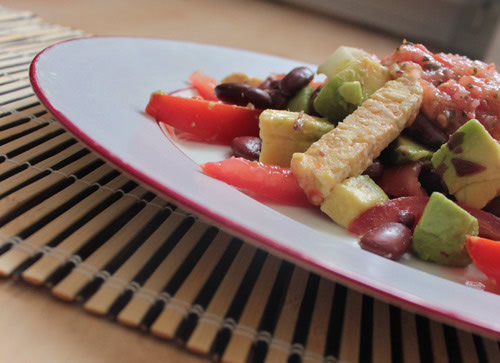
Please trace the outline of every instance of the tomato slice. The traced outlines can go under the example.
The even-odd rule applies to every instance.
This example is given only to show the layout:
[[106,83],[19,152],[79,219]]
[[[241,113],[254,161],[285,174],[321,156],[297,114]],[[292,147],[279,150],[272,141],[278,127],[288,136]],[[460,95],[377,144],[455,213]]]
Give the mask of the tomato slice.
[[472,236],[468,236],[466,244],[467,250],[475,265],[491,280],[497,285],[500,283],[500,241],[496,241],[484,238]]
[[213,162],[200,165],[204,173],[212,177],[225,182],[235,187],[243,189],[277,202],[290,205],[301,206],[311,206],[304,192],[291,172],[291,169],[248,160],[243,158],[232,157],[232,158],[219,162]]
[[190,75],[189,79],[191,83],[196,90],[203,99],[211,101],[217,101],[218,99],[214,93],[214,89],[219,82],[200,71],[195,71]]
[[232,140],[238,136],[259,136],[259,116],[262,110],[250,109],[250,108],[191,98],[178,97],[166,94],[162,92],[156,92],[152,94],[145,112],[157,120],[182,131],[191,133],[206,142],[225,144],[229,145]]
[[410,197],[403,197],[386,201],[375,206],[369,209],[356,218],[349,226],[348,229],[351,233],[358,235],[363,235],[370,230],[376,227],[386,223],[399,221],[399,213],[404,210],[405,210],[411,213],[415,216],[415,223],[419,220],[430,197],[422,196],[412,196]]

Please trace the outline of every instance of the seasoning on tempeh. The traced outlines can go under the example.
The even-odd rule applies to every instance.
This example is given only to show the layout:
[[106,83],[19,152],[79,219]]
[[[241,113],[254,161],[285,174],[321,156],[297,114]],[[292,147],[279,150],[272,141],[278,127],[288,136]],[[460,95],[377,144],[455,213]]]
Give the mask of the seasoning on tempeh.
[[396,80],[390,81],[380,88],[353,113],[345,118],[338,126],[312,145],[305,153],[294,153],[291,163],[292,170],[311,202],[316,205],[320,205],[334,187],[347,178],[361,174],[384,149],[415,119],[421,104],[423,91],[418,78],[413,74],[408,73]]

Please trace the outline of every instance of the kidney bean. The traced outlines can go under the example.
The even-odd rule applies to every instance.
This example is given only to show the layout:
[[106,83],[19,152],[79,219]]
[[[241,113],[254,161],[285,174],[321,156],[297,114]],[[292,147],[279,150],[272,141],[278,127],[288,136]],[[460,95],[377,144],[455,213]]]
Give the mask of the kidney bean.
[[400,223],[411,229],[414,226],[415,222],[415,215],[409,211],[407,210],[402,210],[398,213],[398,217],[399,223]]
[[410,137],[414,140],[420,143],[433,149],[438,149],[440,146],[448,141],[448,136],[446,132],[436,125],[436,123],[428,119],[422,114],[420,113],[416,118],[412,125],[404,130],[405,134]]
[[285,109],[288,103],[288,98],[281,93],[280,90],[276,89],[272,89],[268,91],[271,96],[272,100],[272,104],[271,108],[279,110]]
[[314,77],[314,73],[310,69],[306,67],[297,67],[290,71],[280,82],[280,89],[284,95],[289,96],[293,95],[302,88],[310,83]]
[[403,224],[399,223],[390,222],[375,228],[369,231],[361,238],[360,243],[361,248],[387,258],[395,260],[400,258],[410,247],[412,235],[411,230]]
[[368,175],[369,177],[375,181],[381,177],[383,173],[384,169],[384,167],[382,163],[378,160],[374,160],[372,164],[363,172],[364,175]]
[[272,104],[272,99],[268,92],[258,88],[243,84],[233,83],[223,83],[216,86],[214,90],[216,97],[224,102],[242,106],[246,106],[250,103],[259,109],[263,109],[270,108]]
[[258,160],[260,155],[262,143],[261,139],[259,137],[245,136],[240,136],[232,140],[231,147],[233,155],[237,157],[241,157],[250,160]]

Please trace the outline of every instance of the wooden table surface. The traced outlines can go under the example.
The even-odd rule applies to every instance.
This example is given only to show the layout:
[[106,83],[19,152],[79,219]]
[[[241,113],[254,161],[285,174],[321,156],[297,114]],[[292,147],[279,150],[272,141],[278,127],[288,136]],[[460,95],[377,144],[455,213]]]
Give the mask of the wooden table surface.
[[[313,63],[319,63],[339,45],[354,45],[381,56],[390,52],[401,42],[401,37],[383,34],[316,13],[267,1],[233,0],[174,0],[164,1],[142,0],[76,0],[72,1],[50,0],[4,0],[1,5],[14,9],[32,11],[47,22],[79,29],[93,35],[120,35],[149,36],[203,42],[241,48],[293,58]],[[159,340],[86,313],[76,306],[57,301],[44,289],[33,288],[24,283],[11,280],[1,280],[0,286],[0,327],[2,334],[0,341],[0,362],[124,362],[196,362],[205,360],[184,351],[173,344]]]

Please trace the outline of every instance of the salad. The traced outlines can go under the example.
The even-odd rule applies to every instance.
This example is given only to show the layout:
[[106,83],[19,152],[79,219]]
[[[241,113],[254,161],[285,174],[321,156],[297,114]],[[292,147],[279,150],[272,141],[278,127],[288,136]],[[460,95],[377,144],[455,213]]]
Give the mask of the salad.
[[[233,156],[227,160],[200,165],[204,173],[246,191],[280,203],[307,208],[318,208],[338,224],[358,236],[361,248],[391,259],[397,259],[408,252],[428,262],[454,266],[466,266],[472,262],[495,283],[500,280],[500,78],[493,64],[470,60],[463,56],[429,52],[423,45],[406,42],[381,60],[359,48],[340,47],[315,70],[299,67],[282,74],[271,74],[265,79],[257,79],[243,73],[235,73],[218,82],[198,70],[189,79],[198,95],[189,99],[174,93],[153,92],[146,108],[147,113],[174,130],[178,137],[202,142],[231,145]],[[315,81],[315,73],[324,75],[323,81]]]

